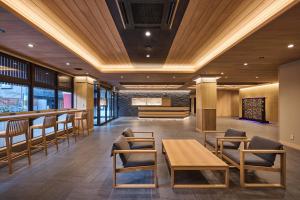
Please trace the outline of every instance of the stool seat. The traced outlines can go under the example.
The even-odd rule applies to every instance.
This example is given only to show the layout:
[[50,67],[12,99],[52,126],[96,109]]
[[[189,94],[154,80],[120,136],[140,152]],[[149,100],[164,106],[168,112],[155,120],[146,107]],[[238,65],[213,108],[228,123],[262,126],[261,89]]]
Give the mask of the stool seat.
[[0,131],[0,138],[4,138],[6,136],[6,132],[4,131]]

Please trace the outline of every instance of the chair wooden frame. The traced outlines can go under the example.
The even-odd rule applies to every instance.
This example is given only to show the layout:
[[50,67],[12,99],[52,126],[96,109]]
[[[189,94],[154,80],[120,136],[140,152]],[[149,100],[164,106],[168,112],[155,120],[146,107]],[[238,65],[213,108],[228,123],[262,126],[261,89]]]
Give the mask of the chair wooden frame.
[[[12,174],[13,170],[12,165],[13,160],[17,159],[24,156],[27,156],[29,165],[31,165],[31,152],[29,146],[29,133],[28,135],[29,129],[29,124],[28,119],[20,119],[16,120],[9,120],[7,123],[7,127],[4,135],[0,135],[0,138],[5,138],[6,144],[6,156],[1,158],[0,163],[7,163],[8,165],[9,170],[9,174]],[[19,152],[13,152],[13,137],[18,136],[20,135],[25,135],[25,139],[27,146],[28,147],[24,150]],[[22,125],[17,123],[21,121],[27,121],[27,124],[25,124],[25,127],[21,127],[21,126]],[[13,123],[13,124],[10,128],[11,123]]]
[[220,151],[219,148],[221,144],[221,140],[223,140],[223,143],[226,139],[227,140],[231,142],[233,141],[231,140],[236,140],[238,142],[242,141],[247,140],[247,137],[237,137],[225,136],[227,137],[223,136],[216,136],[216,145],[215,147],[211,146],[208,142],[207,144],[207,134],[219,134],[223,133],[223,135],[224,135],[226,131],[206,131],[202,132],[204,133],[204,146],[207,148],[208,145],[210,148],[214,148],[215,149],[211,151],[217,155],[219,155]]
[[[58,140],[57,129],[57,125],[56,121],[50,126],[45,126],[45,122],[44,120],[43,124],[39,125],[34,125],[30,127],[29,142],[29,144],[30,152],[32,148],[43,149],[44,149],[45,153],[45,155],[48,155],[48,144],[54,143],[56,145],[56,149],[58,152]],[[33,145],[32,142],[33,130],[35,129],[41,129],[42,131],[42,143],[37,144]],[[50,128],[53,127],[54,129],[54,139],[50,140],[47,140],[46,129],[46,128]],[[52,115],[51,117],[56,116],[57,115]],[[46,117],[50,117],[51,116],[44,116]]]
[[[155,188],[158,186],[157,169],[157,151],[155,150],[113,150],[113,188]],[[119,154],[134,154],[132,153],[137,153],[142,154],[149,153],[154,154],[154,159],[155,157],[154,164],[155,165],[146,166],[126,167],[121,168],[117,168],[116,161],[116,155]],[[123,173],[135,171],[140,171],[142,170],[149,170],[153,171],[153,184],[118,184],[117,181],[117,173]]]
[[[286,151],[284,150],[280,150],[250,149],[246,149],[247,143],[251,140],[240,140],[245,145],[241,145],[240,154],[240,164],[237,163],[223,154],[223,144],[225,140],[221,140],[221,158],[224,159],[237,168],[240,170],[240,183],[241,187],[248,188],[264,188],[268,187],[275,188],[286,188]],[[261,166],[249,165],[245,165],[245,154],[247,154],[248,153],[263,154],[270,153],[279,154],[280,156],[280,166],[278,167],[273,167],[275,166],[269,167]],[[247,183],[245,179],[245,170],[255,170],[274,172],[279,172],[280,174],[280,183]],[[239,139],[234,139],[236,140],[230,140],[232,141],[236,141]]]
[[[74,136],[75,142],[77,141],[76,136],[77,138],[77,134],[75,130],[75,118],[75,114],[71,114],[72,115],[74,115],[74,118],[70,120],[69,118],[68,120],[68,117],[70,114],[68,114],[66,119],[61,121],[56,121],[57,125],[62,124],[64,125],[63,133],[64,132],[62,135],[57,136],[58,139],[67,139],[68,144],[69,146],[69,138],[70,136]],[[72,129],[70,130],[68,127],[69,122],[70,123],[72,123]],[[71,131],[71,133],[69,132]]]

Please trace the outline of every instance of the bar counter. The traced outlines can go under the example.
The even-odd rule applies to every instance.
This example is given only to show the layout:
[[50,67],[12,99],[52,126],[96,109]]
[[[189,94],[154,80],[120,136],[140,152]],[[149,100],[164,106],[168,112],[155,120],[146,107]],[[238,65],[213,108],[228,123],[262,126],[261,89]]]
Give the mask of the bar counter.
[[60,115],[69,113],[73,113],[85,111],[87,110],[83,109],[65,109],[63,110],[54,110],[46,111],[48,110],[38,111],[31,111],[19,113],[2,113],[0,116],[0,122],[3,121],[13,120],[22,119],[33,119],[38,118],[43,116],[56,115]]

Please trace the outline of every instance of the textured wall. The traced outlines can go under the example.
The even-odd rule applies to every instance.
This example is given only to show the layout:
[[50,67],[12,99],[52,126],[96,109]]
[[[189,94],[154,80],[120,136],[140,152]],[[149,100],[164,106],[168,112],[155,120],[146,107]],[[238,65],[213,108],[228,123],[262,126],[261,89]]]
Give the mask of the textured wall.
[[132,106],[131,103],[131,99],[137,97],[166,97],[171,98],[172,106],[185,106],[189,107],[190,103],[189,96],[189,92],[183,92],[185,91],[179,92],[180,91],[166,92],[162,92],[164,93],[158,92],[130,92],[127,91],[125,92],[120,91],[119,96],[118,102],[119,112],[119,116],[138,116],[138,106]]

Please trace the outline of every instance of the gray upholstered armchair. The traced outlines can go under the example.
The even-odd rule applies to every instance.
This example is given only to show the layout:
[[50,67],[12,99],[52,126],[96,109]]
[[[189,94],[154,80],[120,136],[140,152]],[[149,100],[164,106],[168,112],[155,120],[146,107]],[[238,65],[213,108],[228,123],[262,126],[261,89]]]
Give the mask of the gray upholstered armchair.
[[207,147],[211,147],[216,154],[218,154],[220,146],[220,141],[222,138],[223,142],[223,148],[230,149],[238,149],[242,140],[246,140],[247,139],[245,131],[242,131],[234,129],[229,129],[225,131],[204,131],[204,146]]
[[[126,128],[122,133],[123,136],[127,138],[126,139],[129,143],[131,149],[155,149],[155,145],[154,134],[153,132],[149,132],[143,131],[142,132],[132,131],[132,129],[128,128]],[[141,134],[143,135],[140,135]]]
[[[131,149],[128,142],[124,136],[119,136],[113,144],[112,152],[113,160],[113,187],[116,188],[157,188],[157,154],[156,150],[136,150]],[[153,171],[153,184],[117,184],[117,173],[124,173],[134,171],[140,171],[143,170],[149,170]],[[118,153],[123,166],[124,167],[117,168],[116,158]]]
[[[247,145],[248,142],[244,140],[244,144],[240,150],[234,149],[224,149],[223,144],[225,140],[221,140],[221,157],[240,170],[240,185],[243,187],[275,187],[286,188],[286,153],[284,149],[283,150],[283,145],[277,142],[267,139],[261,137],[255,136],[250,141],[249,145]],[[280,172],[280,183],[246,183],[245,170],[259,170],[273,172]],[[276,168],[275,163],[276,155],[280,155],[280,166]]]

